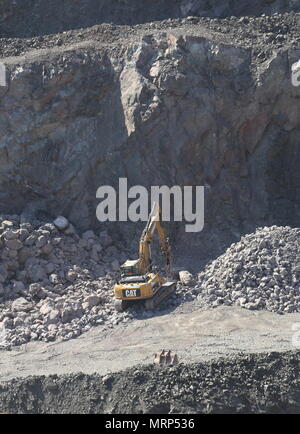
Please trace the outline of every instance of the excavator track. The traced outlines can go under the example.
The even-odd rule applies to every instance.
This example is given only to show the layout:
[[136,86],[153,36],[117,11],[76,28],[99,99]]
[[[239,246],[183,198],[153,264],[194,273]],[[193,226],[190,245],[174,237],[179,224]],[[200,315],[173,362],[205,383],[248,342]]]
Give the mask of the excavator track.
[[121,312],[125,311],[129,306],[130,304],[131,303],[125,300],[123,300],[115,299],[114,304],[114,308],[115,306],[116,311]]
[[168,281],[160,287],[160,288],[152,298],[146,300],[145,302],[145,306],[146,310],[153,310],[166,299],[175,292],[176,286],[176,282],[174,281]]
[[[176,281],[169,281],[162,285],[155,295],[149,299],[145,300],[144,304],[146,310],[153,310],[159,305],[166,299],[172,295],[175,291],[176,287]],[[122,300],[116,299],[114,302],[115,309],[119,312],[122,312],[126,310],[132,303],[132,301]],[[135,302],[140,302],[137,300],[135,300]]]

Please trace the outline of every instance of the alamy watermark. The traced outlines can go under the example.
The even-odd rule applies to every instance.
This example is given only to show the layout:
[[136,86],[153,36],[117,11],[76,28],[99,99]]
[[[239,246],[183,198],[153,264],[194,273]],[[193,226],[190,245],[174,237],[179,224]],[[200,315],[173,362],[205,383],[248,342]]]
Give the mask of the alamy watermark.
[[292,324],[292,331],[294,332],[292,335],[292,346],[296,348],[300,349],[300,323],[298,322]]
[[[128,189],[128,183],[127,178],[119,178],[118,193],[114,187],[107,185],[99,187],[96,193],[96,197],[101,200],[97,207],[96,212],[97,219],[101,222],[109,221],[112,222],[119,221],[123,222],[130,221],[135,222],[148,220],[150,208],[154,202],[160,204],[162,221],[172,221],[171,210],[172,209],[173,220],[177,222],[184,221],[186,222],[185,228],[186,232],[201,232],[204,226],[204,186],[174,186],[170,187],[166,186],[151,186],[150,191],[150,197],[147,189],[143,186],[139,185],[133,186]],[[134,200],[129,204],[129,199]]]
[[1,322],[0,325],[0,347],[3,346],[5,346],[7,342],[6,339],[6,331],[5,327]]
[[4,64],[2,63],[0,63],[0,86],[2,87],[6,87],[7,85],[7,77],[6,68]]
[[292,68],[292,75],[291,77],[293,86],[297,87],[300,86],[300,58],[299,61],[294,63],[293,64],[291,70]]

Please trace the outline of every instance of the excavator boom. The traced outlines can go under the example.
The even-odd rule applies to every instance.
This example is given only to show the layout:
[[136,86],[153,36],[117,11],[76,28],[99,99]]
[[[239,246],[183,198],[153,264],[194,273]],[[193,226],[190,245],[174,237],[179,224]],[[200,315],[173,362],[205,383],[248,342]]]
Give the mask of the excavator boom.
[[144,273],[151,271],[152,262],[151,255],[151,243],[154,234],[156,230],[158,235],[161,250],[165,258],[165,262],[166,272],[169,277],[169,275],[171,270],[170,251],[169,241],[167,237],[166,232],[161,222],[161,212],[158,204],[154,203],[151,213],[150,213],[148,221],[140,239],[139,251],[139,255],[141,263],[141,272]]

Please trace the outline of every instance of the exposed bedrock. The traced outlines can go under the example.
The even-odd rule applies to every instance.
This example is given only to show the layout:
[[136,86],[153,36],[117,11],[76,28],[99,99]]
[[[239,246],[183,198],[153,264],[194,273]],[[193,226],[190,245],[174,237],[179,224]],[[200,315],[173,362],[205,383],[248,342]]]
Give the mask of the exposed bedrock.
[[[95,216],[97,187],[107,184],[118,188],[119,177],[127,177],[129,185],[205,185],[205,231],[195,235],[184,234],[188,247],[198,246],[199,254],[221,250],[222,246],[239,238],[241,233],[250,231],[258,225],[279,224],[298,225],[300,216],[299,89],[291,84],[291,65],[298,60],[299,50],[287,49],[276,52],[257,65],[251,49],[214,42],[204,37],[183,35],[175,31],[159,35],[145,36],[140,42],[129,45],[125,53],[89,45],[63,50],[55,49],[32,52],[23,57],[7,58],[3,60],[8,70],[8,88],[1,88],[0,125],[0,213],[30,213],[35,206],[37,210],[43,209],[50,216],[65,215],[81,229],[99,225]],[[179,243],[185,226],[178,222],[173,229]],[[122,233],[126,228],[132,234],[136,225],[122,223]]]

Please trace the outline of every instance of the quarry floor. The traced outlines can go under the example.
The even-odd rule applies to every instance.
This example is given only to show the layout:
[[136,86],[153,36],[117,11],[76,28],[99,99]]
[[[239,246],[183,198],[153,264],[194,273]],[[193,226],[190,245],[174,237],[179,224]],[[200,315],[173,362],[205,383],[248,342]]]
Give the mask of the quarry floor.
[[241,353],[248,353],[295,350],[292,339],[295,332],[296,323],[300,323],[300,313],[281,315],[265,311],[251,311],[237,307],[229,307],[223,306],[213,309],[205,309],[195,302],[190,302],[178,308],[170,314],[163,314],[147,319],[133,321],[125,325],[121,324],[105,331],[102,326],[97,327],[74,340],[54,343],[33,342],[19,347],[15,347],[10,351],[0,351],[0,382],[8,381],[14,378],[35,375],[65,374],[80,372],[88,374],[97,372],[102,375],[124,369],[139,364],[152,364],[154,353],[162,349],[171,349],[177,353],[180,362],[193,363],[215,359],[219,357]]

